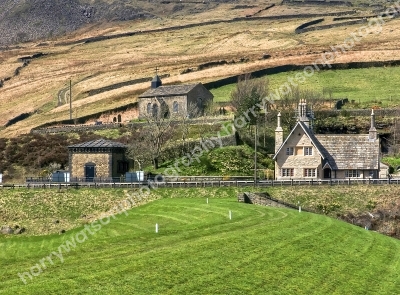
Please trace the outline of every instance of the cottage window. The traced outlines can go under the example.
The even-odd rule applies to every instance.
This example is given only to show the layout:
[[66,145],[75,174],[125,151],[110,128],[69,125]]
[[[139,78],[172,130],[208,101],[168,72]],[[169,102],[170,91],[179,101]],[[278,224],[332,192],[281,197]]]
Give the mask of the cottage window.
[[358,170],[346,170],[345,173],[345,177],[348,178],[356,178],[360,177],[360,171]]
[[281,169],[280,170],[280,176],[283,177],[293,177],[294,175],[294,168],[283,168]]
[[174,101],[173,104],[173,112],[176,113],[179,111],[179,103],[176,101]]
[[152,106],[151,103],[148,103],[147,106],[147,114],[151,114],[152,110]]
[[304,155],[307,156],[311,156],[313,153],[312,147],[304,147]]
[[287,147],[286,150],[286,155],[293,155],[294,153],[294,148],[292,147]]
[[303,176],[306,177],[315,177],[316,175],[316,170],[318,169],[312,168],[305,168],[304,171]]

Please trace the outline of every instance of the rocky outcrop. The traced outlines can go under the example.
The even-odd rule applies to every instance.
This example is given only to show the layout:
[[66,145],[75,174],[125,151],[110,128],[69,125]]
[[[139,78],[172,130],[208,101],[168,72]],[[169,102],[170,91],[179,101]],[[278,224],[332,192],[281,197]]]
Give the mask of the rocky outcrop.
[[0,230],[0,233],[3,234],[7,235],[9,234],[13,234],[14,232],[14,230],[9,226],[2,226]]
[[86,1],[72,0],[67,3],[62,0],[33,0],[21,2],[12,0],[2,0],[0,3],[0,28],[1,32],[0,47],[22,42],[40,39],[50,38],[73,31],[87,24],[96,22],[118,20],[116,21],[136,19],[145,16],[150,16],[138,8],[133,6],[125,1],[114,1],[111,5],[104,1]]

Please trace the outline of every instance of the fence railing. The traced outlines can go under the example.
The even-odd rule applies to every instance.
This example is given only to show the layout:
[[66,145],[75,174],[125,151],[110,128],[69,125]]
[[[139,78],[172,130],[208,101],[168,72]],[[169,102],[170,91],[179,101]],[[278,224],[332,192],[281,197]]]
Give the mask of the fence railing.
[[145,186],[156,188],[166,187],[170,188],[193,187],[238,187],[251,186],[262,187],[285,186],[314,186],[327,185],[331,186],[344,185],[400,185],[400,178],[390,179],[339,179],[321,180],[317,179],[303,180],[297,180],[293,179],[287,180],[257,180],[256,182],[248,176],[225,179],[221,176],[201,177],[192,177],[188,178],[181,178],[172,180],[167,178],[156,178],[150,179],[140,182],[131,182],[117,181],[120,179],[107,179],[106,181],[98,179],[78,179],[79,181],[70,180],[70,182],[55,182],[50,180],[44,181],[29,181],[23,184],[0,184],[0,188],[60,188],[79,188],[83,187],[104,188],[139,188]]

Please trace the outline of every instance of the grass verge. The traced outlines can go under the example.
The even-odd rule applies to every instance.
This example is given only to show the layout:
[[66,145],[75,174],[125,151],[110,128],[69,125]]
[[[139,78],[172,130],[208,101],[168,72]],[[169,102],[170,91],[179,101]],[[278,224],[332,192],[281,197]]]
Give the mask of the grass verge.
[[[232,189],[192,190],[159,190],[154,192],[165,196],[161,200],[130,210],[128,216],[122,215],[108,224],[68,251],[63,250],[63,264],[55,255],[53,265],[47,264],[45,269],[39,265],[41,272],[24,286],[17,274],[28,271],[67,241],[76,241],[83,228],[78,228],[62,236],[56,235],[44,237],[17,237],[0,240],[1,281],[0,294],[212,294],[396,294],[400,284],[398,273],[400,269],[399,259],[400,241],[323,216],[294,210],[255,206],[238,203]],[[159,234],[154,233],[155,223],[159,223]],[[227,217],[230,209],[232,213],[232,221]],[[188,195],[192,198],[178,198]],[[209,203],[204,202],[207,195]],[[177,197],[172,192],[179,192]]]

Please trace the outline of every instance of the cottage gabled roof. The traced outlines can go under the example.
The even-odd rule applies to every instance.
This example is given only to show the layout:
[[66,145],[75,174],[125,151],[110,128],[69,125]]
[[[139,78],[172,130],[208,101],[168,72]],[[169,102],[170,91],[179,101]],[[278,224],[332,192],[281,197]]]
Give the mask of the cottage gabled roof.
[[97,139],[99,140],[96,140],[80,143],[73,145],[67,147],[69,148],[125,148],[127,147],[123,144],[118,142],[102,139]]
[[292,135],[297,126],[300,126],[306,135],[311,141],[317,150],[317,151],[324,160],[326,157],[326,151],[324,151],[323,146],[320,144],[315,136],[307,126],[302,121],[298,121],[291,131],[290,133],[274,155],[273,157],[274,161],[282,148],[288,140]]
[[186,95],[187,94],[198,85],[202,85],[200,82],[196,84],[172,85],[161,86],[159,87],[150,89],[143,93],[143,94],[139,95],[139,98],[153,97],[162,96]]
[[379,169],[379,140],[370,140],[370,139],[368,134],[347,134],[343,135],[329,134],[313,134],[307,126],[299,120],[286,139],[274,155],[273,159],[275,159],[285,144],[292,135],[297,126],[300,126],[304,132],[309,138],[319,153],[323,161],[323,168],[329,167],[333,170],[345,169],[372,170]]
[[348,134],[342,135],[328,134],[319,134],[315,136],[326,152],[327,152],[326,161],[330,166],[332,170],[345,169],[356,169],[360,170],[379,169],[379,140],[375,140],[371,141],[368,134]]

